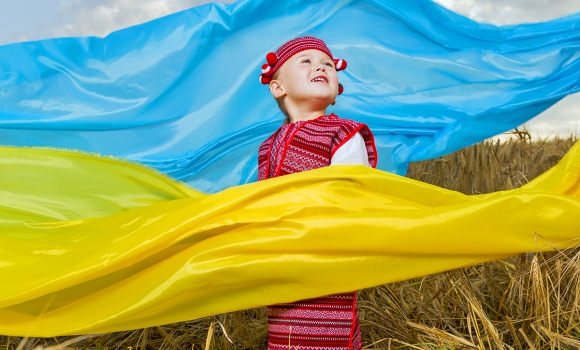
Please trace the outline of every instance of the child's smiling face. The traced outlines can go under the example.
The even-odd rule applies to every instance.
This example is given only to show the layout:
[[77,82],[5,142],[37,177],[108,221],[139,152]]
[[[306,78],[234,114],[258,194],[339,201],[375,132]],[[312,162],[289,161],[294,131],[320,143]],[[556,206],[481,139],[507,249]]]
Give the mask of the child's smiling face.
[[319,50],[312,49],[300,52],[288,59],[279,70],[276,79],[270,83],[271,93],[277,98],[284,97],[284,103],[296,105],[302,109],[306,108],[315,110],[324,109],[330,105],[336,98],[338,94],[338,79],[333,60],[325,53]]

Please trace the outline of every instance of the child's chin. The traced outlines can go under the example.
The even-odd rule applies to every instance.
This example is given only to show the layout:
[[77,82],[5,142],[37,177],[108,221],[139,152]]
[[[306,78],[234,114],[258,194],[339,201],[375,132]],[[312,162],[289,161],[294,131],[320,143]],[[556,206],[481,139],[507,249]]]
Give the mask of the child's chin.
[[327,91],[322,91],[318,92],[314,92],[310,94],[310,98],[319,101],[323,103],[327,101],[329,105],[336,97],[337,96],[332,93]]
[[331,99],[323,98],[325,99],[320,99],[316,101],[315,105],[317,108],[324,109],[330,106],[334,99],[330,100]]

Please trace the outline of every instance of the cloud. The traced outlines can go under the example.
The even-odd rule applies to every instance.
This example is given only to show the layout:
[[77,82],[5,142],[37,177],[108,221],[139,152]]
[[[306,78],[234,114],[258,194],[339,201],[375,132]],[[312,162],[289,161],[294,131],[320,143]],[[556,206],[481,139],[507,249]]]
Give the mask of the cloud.
[[526,126],[533,136],[537,134],[541,137],[545,137],[557,135],[564,136],[575,135],[580,136],[580,93],[567,96],[563,99],[527,123]]
[[[116,30],[144,22],[179,11],[210,2],[211,0],[102,0],[97,1],[75,0],[61,0],[59,12],[53,23],[51,36],[57,37],[64,36],[104,36]],[[467,16],[477,21],[501,25],[546,21],[574,13],[580,12],[580,0],[438,0],[434,0],[442,5],[454,11]],[[220,2],[231,3],[236,0],[221,0]]]
[[435,0],[435,1],[452,10],[467,16],[477,21],[490,23],[498,25],[504,25],[521,23],[540,22],[553,19],[578,12],[580,12],[580,1],[576,0],[572,1],[568,0]]
[[[97,1],[75,0],[61,0],[58,22],[55,22],[52,32],[52,36],[85,36],[89,35],[104,36],[113,31],[147,21],[189,8],[210,2],[210,0],[101,0]],[[452,10],[465,15],[477,21],[500,25],[544,21],[580,11],[580,1],[560,0],[434,0]],[[231,3],[235,0],[221,0],[227,3]]]
[[[575,13],[580,12],[580,0],[559,0],[434,0],[442,5],[456,12],[471,18],[479,22],[484,22],[499,25],[505,25],[545,21]],[[530,121],[525,126],[533,136],[537,135],[542,138],[558,135],[565,136],[572,134],[580,135],[580,92],[565,98]]]
[[[54,26],[52,35],[56,37],[69,36],[105,36],[111,32],[116,30],[152,20],[172,13],[210,2],[210,0],[109,0],[94,1],[77,0],[61,0],[59,15],[60,24]],[[221,2],[230,3],[234,0],[226,0]]]

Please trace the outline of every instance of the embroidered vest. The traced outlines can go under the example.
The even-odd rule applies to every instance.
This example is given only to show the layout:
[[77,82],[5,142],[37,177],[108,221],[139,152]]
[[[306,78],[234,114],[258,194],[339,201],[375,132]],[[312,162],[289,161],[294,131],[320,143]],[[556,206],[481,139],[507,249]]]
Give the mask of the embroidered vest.
[[314,169],[330,165],[332,157],[339,148],[359,131],[363,138],[367,151],[369,164],[375,169],[377,162],[377,153],[373,136],[369,128],[364,124],[341,118],[334,114],[330,114],[311,120],[282,125],[278,130],[261,144],[258,154],[258,180]]

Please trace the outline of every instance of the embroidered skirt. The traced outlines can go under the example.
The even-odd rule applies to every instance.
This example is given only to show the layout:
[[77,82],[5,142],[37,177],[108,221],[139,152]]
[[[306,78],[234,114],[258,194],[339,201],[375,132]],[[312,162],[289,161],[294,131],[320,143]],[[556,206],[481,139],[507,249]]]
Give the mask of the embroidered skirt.
[[362,343],[358,320],[356,297],[356,292],[349,292],[311,299],[298,301],[293,303],[268,306],[268,350],[325,350],[329,349],[338,350],[362,350]]

